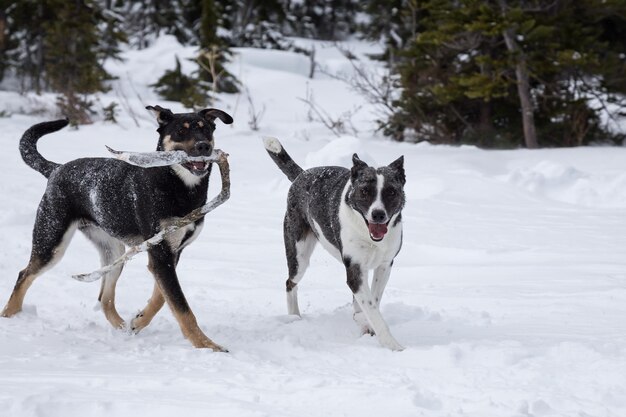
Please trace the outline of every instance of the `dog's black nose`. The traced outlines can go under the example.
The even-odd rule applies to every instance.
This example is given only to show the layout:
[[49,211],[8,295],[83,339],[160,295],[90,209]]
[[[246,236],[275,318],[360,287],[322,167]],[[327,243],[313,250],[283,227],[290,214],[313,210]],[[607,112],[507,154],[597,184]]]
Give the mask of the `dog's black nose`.
[[206,142],[197,142],[195,146],[197,152],[201,155],[210,155],[212,151],[212,148],[210,144]]
[[376,209],[377,210],[373,210],[371,215],[372,219],[375,223],[384,223],[387,217],[386,213],[384,210]]

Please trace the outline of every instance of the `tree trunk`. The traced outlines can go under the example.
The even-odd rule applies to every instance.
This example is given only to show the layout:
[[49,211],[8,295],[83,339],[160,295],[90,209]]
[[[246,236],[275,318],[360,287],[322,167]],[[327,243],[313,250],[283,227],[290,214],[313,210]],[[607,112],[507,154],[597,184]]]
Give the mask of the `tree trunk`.
[[[521,106],[523,127],[524,136],[526,147],[530,149],[538,148],[538,144],[534,118],[534,111],[530,91],[530,87],[528,71],[525,55],[515,40],[515,31],[510,27],[503,30],[503,36],[508,50],[514,54],[516,60],[515,69],[517,84],[517,88]],[[498,0],[503,16],[507,10],[506,0]]]
[[0,10],[0,52],[4,51],[7,42],[6,41],[7,22],[6,15],[4,10]]
[[517,54],[516,60],[515,71],[517,83],[517,88],[521,106],[524,136],[526,147],[530,149],[538,148],[538,144],[534,119],[534,111],[531,98],[529,78],[525,55],[521,51],[515,40],[514,34],[511,29],[505,29],[503,34],[507,48],[510,52]]

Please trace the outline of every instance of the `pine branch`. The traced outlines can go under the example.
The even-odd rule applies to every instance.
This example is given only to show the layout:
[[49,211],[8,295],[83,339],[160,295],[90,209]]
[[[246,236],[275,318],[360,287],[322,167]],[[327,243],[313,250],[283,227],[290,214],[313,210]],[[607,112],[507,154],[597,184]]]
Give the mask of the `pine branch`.
[[159,244],[170,234],[202,218],[229,199],[230,195],[230,174],[227,154],[220,150],[215,150],[209,157],[190,157],[182,151],[135,153],[136,152],[120,152],[107,147],[107,149],[119,159],[136,166],[147,167],[167,166],[189,161],[197,161],[214,162],[218,164],[220,170],[222,185],[221,191],[215,198],[181,218],[177,219],[171,224],[152,237],[140,244],[129,248],[126,252],[112,263],[90,273],[73,275],[74,279],[85,282],[92,282],[98,280],[118,266],[123,265],[138,253],[147,251],[152,247]]

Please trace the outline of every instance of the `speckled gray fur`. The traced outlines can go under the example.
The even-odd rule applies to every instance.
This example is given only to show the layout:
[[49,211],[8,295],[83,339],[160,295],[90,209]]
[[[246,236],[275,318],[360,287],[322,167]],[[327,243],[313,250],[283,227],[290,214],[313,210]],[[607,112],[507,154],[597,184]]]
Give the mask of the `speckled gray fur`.
[[[361,326],[364,333],[377,334],[382,345],[394,350],[401,350],[402,346],[393,338],[378,309],[394,258],[401,248],[402,236],[401,211],[406,203],[403,188],[405,181],[404,166],[402,157],[388,165],[378,168],[370,167],[354,153],[352,169],[328,166],[303,170],[293,161],[276,138],[264,138],[265,147],[272,159],[292,182],[287,199],[287,207],[284,220],[284,239],[289,275],[286,283],[288,314],[300,314],[297,299],[298,282],[301,280],[316,242],[321,242],[324,247],[346,267],[346,281],[354,296],[355,304],[355,319]],[[368,270],[374,270],[374,282],[370,292],[368,277]]]

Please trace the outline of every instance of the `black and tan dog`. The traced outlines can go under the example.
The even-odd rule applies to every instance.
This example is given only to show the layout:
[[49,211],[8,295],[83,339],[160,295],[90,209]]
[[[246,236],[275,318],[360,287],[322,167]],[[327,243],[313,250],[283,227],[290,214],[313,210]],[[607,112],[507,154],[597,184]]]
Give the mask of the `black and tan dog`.
[[[44,135],[60,130],[68,124],[67,119],[36,124],[25,132],[20,142],[21,155],[26,163],[49,179],[37,212],[33,233],[32,253],[27,267],[20,272],[12,294],[2,313],[2,317],[10,317],[21,311],[25,294],[34,280],[60,260],[77,228],[98,248],[103,266],[108,264],[124,253],[125,245],[135,245],[153,236],[175,219],[186,215],[206,202],[211,165],[202,161],[166,167],[140,168],[115,159],[97,158],[86,158],[74,160],[62,165],[47,160],[37,151],[36,142]],[[204,222],[200,220],[171,235],[163,242],[149,249],[149,268],[155,279],[153,294],[147,305],[132,321],[130,327],[136,332],[147,326],[166,301],[169,305],[185,336],[195,347],[225,350],[206,336],[199,327],[182,291],[175,269],[183,249],[196,238]],[[207,109],[194,113],[174,113],[159,106],[147,106],[157,117],[159,137],[157,151],[183,150],[192,156],[206,156],[212,153],[214,146],[215,119],[219,118],[225,124],[233,123],[232,117],[221,110]],[[121,266],[104,276],[99,298],[106,318],[115,328],[125,328],[125,323],[116,310],[114,302],[116,282],[122,270]]]

